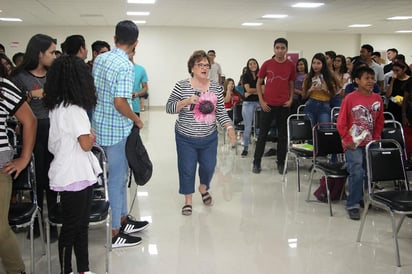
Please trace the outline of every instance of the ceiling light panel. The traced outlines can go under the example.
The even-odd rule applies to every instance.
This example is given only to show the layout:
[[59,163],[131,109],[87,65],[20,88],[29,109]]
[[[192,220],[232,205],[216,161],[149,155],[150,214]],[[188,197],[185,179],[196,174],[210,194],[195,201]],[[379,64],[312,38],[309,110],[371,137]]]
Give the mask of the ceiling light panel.
[[263,23],[251,22],[246,22],[241,24],[243,25],[241,26],[259,26],[263,25]]
[[408,20],[412,19],[412,16],[393,16],[395,17],[390,17],[386,19],[388,20]]
[[293,5],[292,6],[292,7],[299,8],[315,8],[320,7],[324,5],[324,3],[318,3],[304,2],[301,2],[297,3]]
[[349,25],[348,27],[353,28],[362,28],[369,27],[372,25],[370,24],[351,24],[353,25]]
[[150,12],[143,11],[145,12],[139,11],[128,11],[127,14],[129,16],[149,16],[150,14]]
[[262,18],[267,19],[279,19],[288,17],[288,15],[284,14],[265,14],[267,15],[263,15]]
[[127,2],[130,4],[153,4],[157,1],[153,0],[128,0]]

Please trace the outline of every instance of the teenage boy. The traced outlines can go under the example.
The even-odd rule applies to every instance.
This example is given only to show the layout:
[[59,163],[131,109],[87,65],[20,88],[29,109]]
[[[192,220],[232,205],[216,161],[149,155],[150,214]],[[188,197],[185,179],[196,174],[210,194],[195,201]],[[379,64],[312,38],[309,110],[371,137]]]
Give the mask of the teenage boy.
[[[262,110],[260,117],[260,130],[254,156],[253,167],[253,173],[260,173],[261,169],[261,159],[264,152],[267,136],[273,119],[276,119],[276,126],[278,130],[277,159],[277,165],[279,173],[283,173],[285,159],[287,147],[287,119],[293,99],[294,91],[294,82],[296,78],[296,71],[294,63],[287,58],[286,54],[288,50],[288,41],[284,38],[277,38],[274,42],[274,51],[275,55],[270,59],[264,62],[258,73],[258,78],[256,87],[260,105]],[[262,86],[265,79],[265,93],[262,92]]]
[[349,195],[347,200],[346,207],[350,219],[355,220],[360,220],[360,203],[363,197],[363,191],[364,181],[366,177],[366,168],[365,147],[368,142],[379,139],[384,125],[384,118],[383,113],[384,107],[383,102],[380,96],[372,91],[375,81],[375,75],[374,70],[368,67],[362,67],[354,72],[354,80],[358,88],[353,92],[346,96],[341,106],[337,124],[337,128],[342,139],[342,143],[345,153],[347,164],[347,168],[349,175]]
[[140,237],[128,235],[144,229],[148,226],[148,222],[135,221],[131,216],[127,215],[127,182],[128,164],[125,151],[126,141],[131,131],[133,124],[142,129],[143,123],[131,108],[131,103],[134,75],[133,65],[129,60],[128,55],[136,48],[139,31],[136,24],[129,20],[117,23],[114,37],[116,48],[109,52],[98,55],[94,62],[93,69],[93,75],[98,99],[92,121],[92,126],[96,134],[96,143],[102,146],[107,155],[108,163],[108,190],[110,204],[112,211],[112,247],[117,248],[138,245],[141,241]]

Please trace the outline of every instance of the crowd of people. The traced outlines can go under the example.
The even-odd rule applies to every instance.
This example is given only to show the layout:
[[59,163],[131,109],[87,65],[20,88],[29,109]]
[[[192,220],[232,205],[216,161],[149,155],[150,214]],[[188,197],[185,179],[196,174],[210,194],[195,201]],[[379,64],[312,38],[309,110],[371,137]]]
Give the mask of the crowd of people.
[[[59,236],[55,227],[51,232],[51,239],[58,242],[61,273],[72,273],[71,257],[74,250],[79,273],[90,273],[88,255],[88,219],[92,189],[97,180],[96,174],[101,172],[91,151],[93,145],[98,144],[104,149],[108,159],[108,187],[110,204],[112,209],[112,247],[117,248],[137,245],[143,240],[133,234],[146,228],[149,224],[145,221],[138,221],[128,214],[126,189],[128,168],[124,145],[133,127],[144,128],[140,115],[144,108],[139,99],[148,94],[148,78],[145,69],[134,62],[139,30],[133,22],[126,20],[118,23],[115,29],[114,48],[104,41],[95,41],[92,45],[92,59],[86,63],[88,56],[86,41],[82,35],[70,35],[61,45],[62,55],[57,58],[57,41],[45,34],[34,35],[28,43],[25,53],[16,53],[10,61],[0,44],[0,79],[1,97],[10,98],[0,117],[15,115],[23,128],[23,151],[20,158],[11,159],[8,145],[0,143],[0,182],[2,189],[0,216],[1,220],[0,239],[8,239],[7,250],[0,248],[3,265],[8,273],[26,273],[14,234],[7,225],[7,215],[11,193],[10,175],[16,176],[28,163],[30,153],[34,152],[39,206],[43,210],[44,194],[49,210],[56,205],[58,191],[65,218]],[[387,51],[388,64],[382,64],[381,57],[368,43],[361,46],[359,56],[349,57],[330,51],[315,54],[309,63],[304,57],[294,62],[287,56],[289,44],[285,38],[277,38],[273,44],[274,55],[260,66],[255,58],[248,59],[238,84],[231,78],[222,79],[222,67],[215,61],[216,51],[193,51],[187,62],[189,78],[178,81],[173,88],[166,104],[166,112],[178,115],[175,126],[175,134],[179,181],[179,193],[185,197],[181,215],[192,216],[196,171],[198,167],[200,183],[198,190],[203,204],[209,206],[213,204],[210,186],[216,165],[218,139],[217,126],[225,128],[232,145],[238,142],[234,127],[241,120],[244,126],[241,157],[247,158],[251,138],[257,138],[253,159],[252,173],[259,174],[262,170],[261,164],[269,132],[274,128],[277,133],[277,168],[280,174],[284,172],[287,149],[287,117],[297,111],[299,106],[305,105],[304,112],[313,124],[331,122],[331,108],[340,107],[337,126],[345,153],[349,177],[349,194],[346,206],[350,219],[359,220],[365,171],[365,145],[372,140],[379,139],[383,126],[383,111],[389,111],[404,126],[408,154],[412,154],[412,84],[410,67],[405,63],[405,57],[392,48]],[[234,120],[233,107],[242,105],[241,119]],[[354,140],[352,131],[354,127],[363,134],[363,138]],[[0,128],[0,136],[6,133],[6,124],[4,120]],[[253,130],[254,122],[259,122],[259,131]],[[260,111],[259,121],[254,121],[256,111]],[[73,154],[72,158],[65,157],[68,150]],[[35,234],[39,235],[39,227],[35,227]]]
[[[0,230],[0,257],[7,273],[25,273],[25,268],[15,236],[8,224],[8,213],[12,194],[11,175],[15,178],[27,165],[34,153],[38,203],[42,213],[44,208],[43,202],[45,194],[48,211],[56,206],[58,193],[63,216],[63,222],[59,235],[54,225],[51,231],[51,242],[58,241],[60,272],[64,274],[73,273],[71,254],[75,253],[78,273],[92,274],[89,268],[88,243],[88,228],[93,185],[97,182],[97,177],[102,171],[101,166],[91,150],[96,143],[104,149],[108,160],[108,187],[109,199],[112,212],[112,248],[118,248],[137,245],[143,240],[133,234],[144,229],[150,224],[146,221],[139,221],[128,214],[127,201],[128,164],[125,149],[125,144],[133,126],[142,128],[143,124],[139,117],[140,107],[139,97],[144,96],[148,92],[147,77],[144,68],[134,63],[133,58],[138,41],[139,30],[134,22],[126,20],[116,24],[114,40],[115,48],[111,50],[109,44],[104,41],[97,41],[92,44],[93,57],[87,64],[88,50],[83,35],[69,35],[61,45],[62,55],[57,57],[57,41],[46,34],[36,34],[29,41],[24,54],[15,55],[13,59],[14,65],[5,53],[4,47],[0,44],[0,58],[3,63],[0,67],[1,111],[0,135],[6,136],[7,128],[6,118],[14,115],[20,122],[23,149],[19,158],[13,159],[13,151],[7,141],[0,144],[1,187]],[[40,233],[38,223],[35,221],[34,236],[39,237]]]

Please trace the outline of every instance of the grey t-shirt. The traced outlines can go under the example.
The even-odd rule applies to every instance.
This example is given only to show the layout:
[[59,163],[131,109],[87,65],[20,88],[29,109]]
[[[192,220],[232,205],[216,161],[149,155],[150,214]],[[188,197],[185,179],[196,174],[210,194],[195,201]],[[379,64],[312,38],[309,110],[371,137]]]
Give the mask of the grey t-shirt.
[[[37,77],[27,71],[23,70],[12,78],[12,82],[23,92],[26,93],[32,90],[43,88],[46,81],[46,77]],[[33,98],[29,103],[30,106],[37,119],[45,119],[49,118],[48,114],[48,110],[43,104],[42,99],[37,98]]]

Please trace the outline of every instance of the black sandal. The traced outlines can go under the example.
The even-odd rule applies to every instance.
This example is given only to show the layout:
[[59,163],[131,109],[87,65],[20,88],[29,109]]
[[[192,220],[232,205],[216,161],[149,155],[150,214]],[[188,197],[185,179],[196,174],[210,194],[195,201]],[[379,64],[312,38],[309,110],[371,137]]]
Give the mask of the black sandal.
[[204,204],[205,205],[210,206],[212,203],[212,197],[209,192],[206,191],[205,193],[200,193],[202,198],[202,200]]
[[192,214],[192,205],[184,205],[182,209],[182,215],[187,216],[193,215]]

